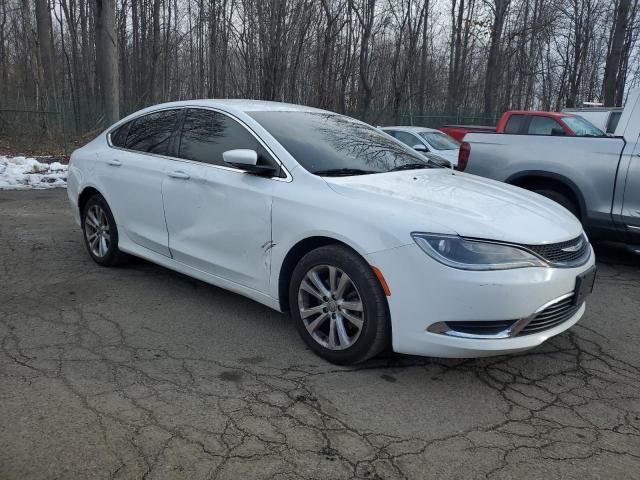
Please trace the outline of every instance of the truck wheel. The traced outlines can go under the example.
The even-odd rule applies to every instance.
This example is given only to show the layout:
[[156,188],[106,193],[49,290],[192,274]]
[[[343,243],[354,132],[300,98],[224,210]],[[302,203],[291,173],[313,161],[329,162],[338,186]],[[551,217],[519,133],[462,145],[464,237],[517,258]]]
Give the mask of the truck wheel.
[[554,190],[549,190],[541,189],[539,190],[534,190],[534,192],[552,200],[559,204],[572,213],[576,218],[580,219],[580,212],[578,206],[576,203],[563,194],[558,192]]

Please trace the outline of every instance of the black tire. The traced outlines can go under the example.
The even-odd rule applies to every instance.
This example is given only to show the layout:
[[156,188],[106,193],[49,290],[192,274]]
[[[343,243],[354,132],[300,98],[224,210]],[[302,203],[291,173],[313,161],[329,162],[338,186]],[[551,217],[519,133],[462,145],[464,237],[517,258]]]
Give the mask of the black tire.
[[[116,222],[106,201],[100,194],[95,194],[87,200],[82,213],[82,227],[84,243],[87,250],[92,259],[101,266],[113,267],[122,265],[128,261],[129,257],[126,253],[122,252],[118,249],[118,234]],[[109,238],[106,251],[103,255],[93,251],[88,239],[89,235],[87,231],[91,231],[90,220],[88,220],[89,211],[95,211],[95,206],[104,212],[104,217],[108,226],[108,232]]]
[[572,213],[576,218],[580,219],[580,211],[578,205],[573,201],[565,195],[561,193],[554,190],[539,189],[533,191],[536,193],[552,200],[559,204]]
[[[378,354],[388,346],[391,333],[389,309],[384,291],[370,265],[354,251],[343,245],[327,245],[316,249],[308,253],[299,261],[292,274],[289,291],[290,312],[300,335],[311,350],[321,357],[335,364],[355,364],[363,362]],[[359,333],[352,345],[340,350],[335,350],[322,345],[315,339],[307,329],[301,315],[299,303],[299,292],[301,285],[307,274],[317,268],[321,269],[328,266],[335,267],[348,276],[353,291],[359,297],[357,303],[361,304],[363,311],[358,313],[363,319]],[[345,318],[343,310],[338,310],[337,314],[339,319],[351,328],[356,328]],[[336,331],[335,338],[339,337]],[[327,317],[331,324],[331,318]]]

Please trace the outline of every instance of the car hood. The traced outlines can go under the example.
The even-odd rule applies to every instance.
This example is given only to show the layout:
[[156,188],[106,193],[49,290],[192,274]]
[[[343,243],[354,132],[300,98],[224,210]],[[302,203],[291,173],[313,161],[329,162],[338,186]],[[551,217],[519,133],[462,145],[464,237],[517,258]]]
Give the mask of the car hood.
[[506,184],[460,172],[453,172],[447,169],[428,169],[343,177],[324,177],[326,181],[333,190],[342,195],[365,202],[368,207],[376,210],[373,219],[382,216],[390,222],[400,220],[411,231],[423,231],[433,233],[455,233],[462,236],[529,244],[554,243],[576,238],[583,231],[580,222],[568,211],[556,203],[537,194]]

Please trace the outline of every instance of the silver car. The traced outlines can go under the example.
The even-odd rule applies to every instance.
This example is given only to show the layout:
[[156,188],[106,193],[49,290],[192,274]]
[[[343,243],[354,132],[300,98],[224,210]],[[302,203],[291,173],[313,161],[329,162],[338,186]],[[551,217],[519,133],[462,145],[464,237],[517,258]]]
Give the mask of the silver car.
[[430,152],[445,159],[455,166],[457,165],[459,148],[461,144],[456,140],[443,132],[438,130],[424,127],[408,126],[390,126],[388,127],[381,127],[381,130],[397,139],[401,142],[420,152]]

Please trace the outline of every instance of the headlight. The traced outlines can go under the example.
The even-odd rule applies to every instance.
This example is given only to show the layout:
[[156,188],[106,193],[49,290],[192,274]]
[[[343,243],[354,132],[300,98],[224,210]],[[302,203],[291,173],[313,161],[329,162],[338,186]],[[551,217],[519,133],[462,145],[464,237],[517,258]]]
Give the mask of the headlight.
[[439,262],[454,268],[470,270],[492,270],[511,269],[529,267],[544,267],[548,266],[543,260],[524,250],[513,246],[487,241],[466,239],[458,236],[420,233],[412,233],[413,239],[422,250]]

